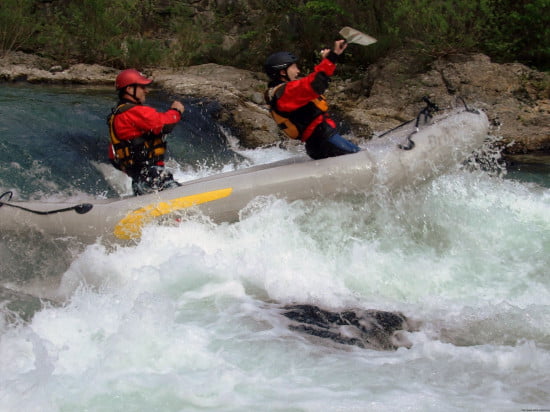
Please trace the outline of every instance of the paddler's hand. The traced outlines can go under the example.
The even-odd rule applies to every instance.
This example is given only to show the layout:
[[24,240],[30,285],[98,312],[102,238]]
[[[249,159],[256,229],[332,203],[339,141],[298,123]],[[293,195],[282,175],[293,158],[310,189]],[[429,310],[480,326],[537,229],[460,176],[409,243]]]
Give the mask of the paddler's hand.
[[183,104],[179,101],[174,101],[171,106],[171,107],[169,108],[174,109],[181,113],[182,115],[185,109]]
[[320,53],[321,58],[323,59],[327,57],[331,50],[329,48],[325,48],[321,50]]
[[341,55],[345,49],[346,49],[348,44],[347,44],[346,40],[342,40],[344,39],[335,41],[334,45],[333,52],[338,55]]

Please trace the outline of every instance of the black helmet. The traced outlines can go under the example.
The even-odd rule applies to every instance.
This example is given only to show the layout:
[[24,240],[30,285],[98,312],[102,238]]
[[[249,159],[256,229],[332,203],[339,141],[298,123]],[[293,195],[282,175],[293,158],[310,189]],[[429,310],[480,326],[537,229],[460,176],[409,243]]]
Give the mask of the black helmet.
[[264,69],[268,76],[273,79],[277,79],[279,76],[279,71],[287,68],[298,61],[296,56],[289,52],[278,52],[269,56],[266,60],[264,65]]

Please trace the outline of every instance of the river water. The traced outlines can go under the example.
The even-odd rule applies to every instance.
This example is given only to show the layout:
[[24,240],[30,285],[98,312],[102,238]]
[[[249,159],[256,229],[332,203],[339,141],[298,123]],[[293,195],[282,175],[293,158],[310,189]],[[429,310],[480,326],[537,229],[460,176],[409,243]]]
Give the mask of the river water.
[[[182,222],[176,227],[150,226],[139,243],[131,246],[80,245],[69,239],[51,239],[37,233],[20,236],[3,233],[0,244],[0,411],[348,411],[517,411],[529,409],[550,410],[550,166],[544,161],[517,165],[507,173],[461,167],[432,181],[389,197],[383,194],[367,201],[363,198],[290,203],[274,198],[259,199],[242,212],[239,222],[216,225],[206,219]],[[112,177],[105,161],[107,128],[104,120],[115,101],[111,91],[101,89],[3,84],[0,90],[0,194],[12,190],[16,199],[88,199],[119,196],[130,190],[124,177]],[[186,100],[185,118],[170,137],[170,167],[181,181],[296,155],[279,148],[242,150],[214,120],[217,104]],[[351,308],[397,311],[418,322],[417,330],[404,334],[413,346],[392,351],[380,351],[311,337],[289,329],[281,313],[281,304],[310,304],[334,311]],[[162,96],[152,96],[150,103],[161,110],[170,103]]]

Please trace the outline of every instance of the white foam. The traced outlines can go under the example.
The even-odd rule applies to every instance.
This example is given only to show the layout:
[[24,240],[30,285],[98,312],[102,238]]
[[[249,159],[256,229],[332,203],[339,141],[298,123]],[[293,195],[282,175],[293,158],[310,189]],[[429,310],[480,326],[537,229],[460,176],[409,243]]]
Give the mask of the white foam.
[[[548,191],[473,172],[460,171],[391,198],[352,196],[345,200],[288,203],[273,197],[259,198],[242,211],[239,223],[217,225],[199,219],[172,226],[147,226],[138,245],[109,249],[99,244],[87,247],[65,272],[57,293],[65,298],[63,306],[43,308],[28,324],[7,326],[0,340],[0,410],[72,410],[139,410],[232,409],[236,410],[300,408],[304,410],[370,409],[464,410],[541,407],[548,392],[550,305],[550,283],[546,275],[549,262]],[[313,341],[285,327],[275,305],[288,303],[311,303],[335,310],[350,307],[398,310],[422,322],[421,330],[407,335],[414,347],[393,352],[378,352],[356,348],[341,348]]]

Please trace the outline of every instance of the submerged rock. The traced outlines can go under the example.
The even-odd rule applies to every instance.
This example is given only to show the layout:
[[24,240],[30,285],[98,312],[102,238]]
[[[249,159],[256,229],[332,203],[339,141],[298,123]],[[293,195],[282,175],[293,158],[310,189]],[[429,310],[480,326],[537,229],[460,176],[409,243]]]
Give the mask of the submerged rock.
[[290,305],[284,307],[282,314],[292,322],[288,324],[289,329],[316,337],[328,340],[338,344],[358,346],[362,348],[378,350],[395,350],[401,347],[411,348],[412,344],[403,333],[417,330],[418,322],[409,319],[401,313],[373,310],[350,309],[339,312],[329,311],[313,305]]

